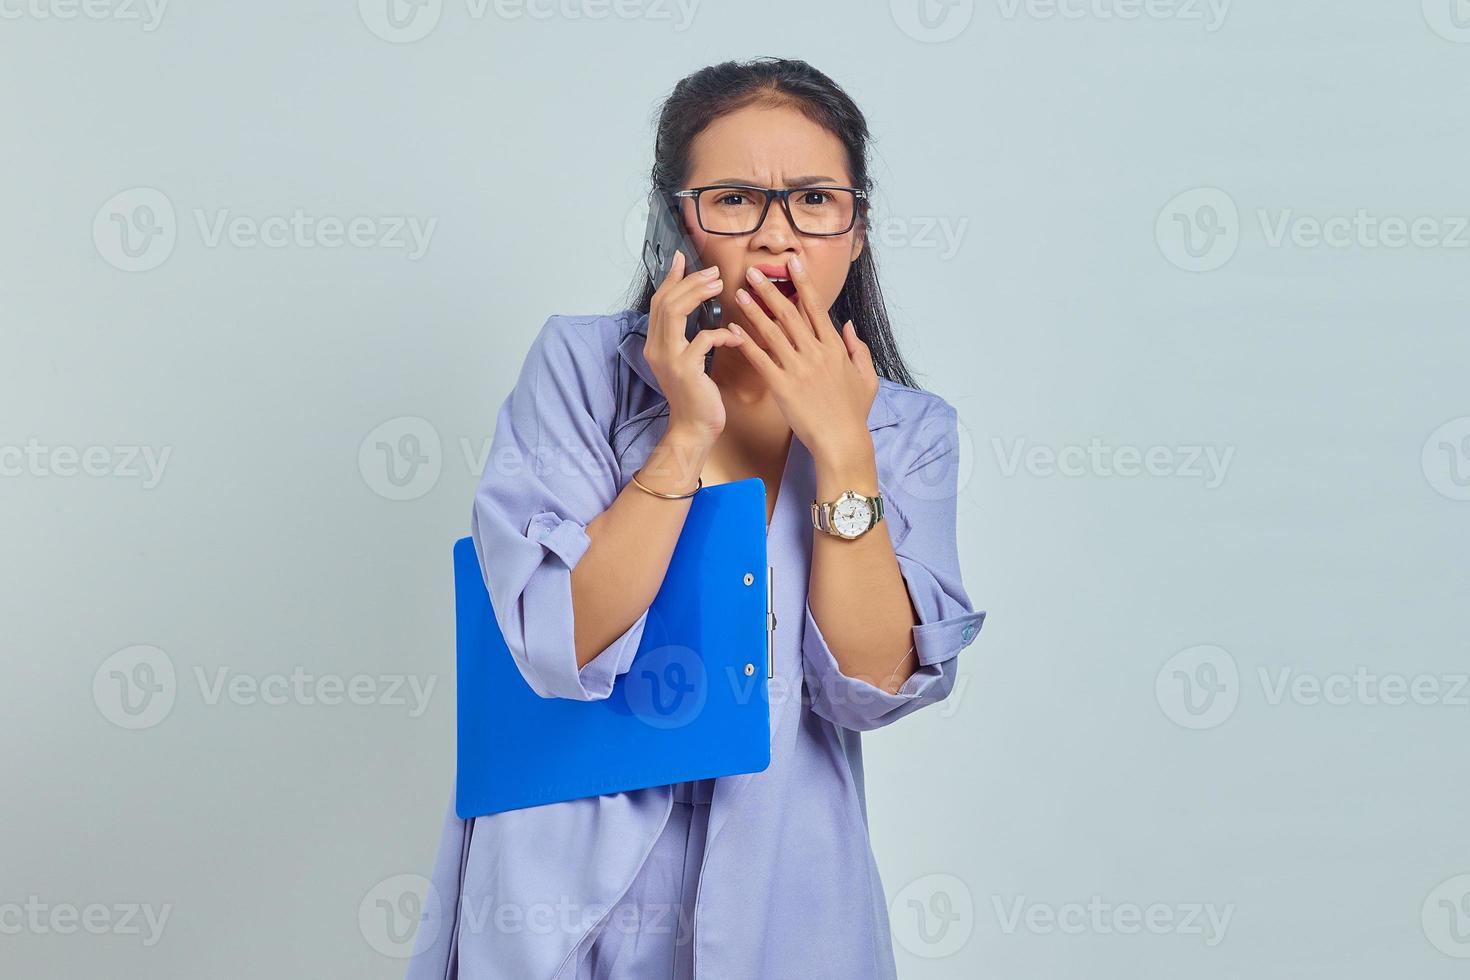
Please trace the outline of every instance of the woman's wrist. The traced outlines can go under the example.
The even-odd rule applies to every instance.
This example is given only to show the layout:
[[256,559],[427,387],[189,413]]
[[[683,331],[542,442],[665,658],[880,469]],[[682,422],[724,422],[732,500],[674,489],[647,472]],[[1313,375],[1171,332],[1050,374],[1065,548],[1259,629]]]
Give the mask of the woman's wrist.
[[719,433],[711,432],[708,428],[697,423],[672,422],[667,428],[664,435],[660,438],[660,443],[668,443],[687,447],[692,451],[700,449],[707,453],[718,438]]
[[813,451],[813,459],[818,500],[829,500],[848,488],[870,495],[878,492],[876,455],[871,436],[865,431],[862,438],[829,446],[824,444],[821,448]]
[[682,428],[670,428],[655,446],[638,472],[640,482],[656,491],[673,494],[689,493],[697,487],[713,441],[709,438]]

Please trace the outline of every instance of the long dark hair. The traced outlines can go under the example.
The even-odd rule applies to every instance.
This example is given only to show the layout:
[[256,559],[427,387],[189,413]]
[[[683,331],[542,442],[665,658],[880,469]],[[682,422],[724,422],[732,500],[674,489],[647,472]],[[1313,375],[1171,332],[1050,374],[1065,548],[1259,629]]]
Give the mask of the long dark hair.
[[[868,126],[862,113],[848,95],[826,75],[803,61],[764,57],[744,62],[728,61],[701,69],[678,82],[658,112],[651,188],[668,192],[681,188],[689,174],[691,142],[716,117],[752,105],[791,106],[839,138],[846,150],[853,185],[871,193],[871,179],[867,167]],[[871,239],[852,266],[830,314],[838,327],[851,318],[858,337],[870,347],[877,375],[910,387],[919,388],[897,348],[880,288]],[[636,277],[628,294],[628,309],[647,314],[655,287],[645,270]],[[860,200],[859,217],[863,227],[867,226],[869,202]]]

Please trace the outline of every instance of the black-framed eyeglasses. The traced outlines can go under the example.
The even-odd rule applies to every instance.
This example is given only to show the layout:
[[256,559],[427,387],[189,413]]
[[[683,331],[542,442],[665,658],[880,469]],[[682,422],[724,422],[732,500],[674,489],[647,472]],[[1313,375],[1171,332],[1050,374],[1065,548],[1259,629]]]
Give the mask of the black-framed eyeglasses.
[[777,189],[738,184],[721,184],[690,188],[673,192],[673,198],[689,198],[694,201],[696,218],[701,229],[709,234],[730,235],[752,235],[763,224],[773,198],[779,199],[790,224],[799,234],[813,236],[833,236],[845,234],[855,225],[859,200],[866,200],[867,194],[858,188],[832,185],[819,185]]

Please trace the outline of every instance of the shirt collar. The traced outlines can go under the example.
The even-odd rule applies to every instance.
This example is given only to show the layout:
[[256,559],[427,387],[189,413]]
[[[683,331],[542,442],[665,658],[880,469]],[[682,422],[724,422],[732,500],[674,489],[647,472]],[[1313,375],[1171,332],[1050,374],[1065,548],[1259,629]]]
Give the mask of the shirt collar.
[[[618,345],[619,355],[633,372],[662,399],[666,400],[653,372],[644,355],[643,348],[646,336],[647,313],[640,313],[629,319]],[[898,423],[902,419],[884,384],[880,384],[868,417],[868,427],[870,431]]]

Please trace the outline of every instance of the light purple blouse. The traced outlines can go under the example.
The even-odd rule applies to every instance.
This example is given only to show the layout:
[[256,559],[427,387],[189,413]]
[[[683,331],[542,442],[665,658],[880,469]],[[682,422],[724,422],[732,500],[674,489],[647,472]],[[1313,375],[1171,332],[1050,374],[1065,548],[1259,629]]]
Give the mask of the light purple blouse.
[[[957,412],[939,396],[882,379],[867,422],[875,445],[886,527],[920,621],[911,631],[921,667],[893,694],[842,673],[807,604],[815,479],[812,456],[794,435],[767,534],[776,591],[775,668],[769,681],[772,763],[764,772],[715,779],[695,920],[694,967],[699,978],[890,980],[895,974],[885,895],[869,842],[860,735],[946,697],[955,684],[957,656],[984,623],[962,585],[956,538]],[[514,387],[499,410],[489,459],[475,498],[470,527],[505,642],[530,686],[542,695],[590,700],[606,697],[637,651],[647,613],[579,671],[574,656],[570,573],[590,544],[584,526],[609,506],[667,429],[668,405],[642,352],[648,316],[627,310],[615,315],[551,316],[534,339]],[[632,882],[672,811],[672,789],[662,786],[459,820],[450,806],[408,980],[454,977],[482,980],[558,980],[572,953]]]

